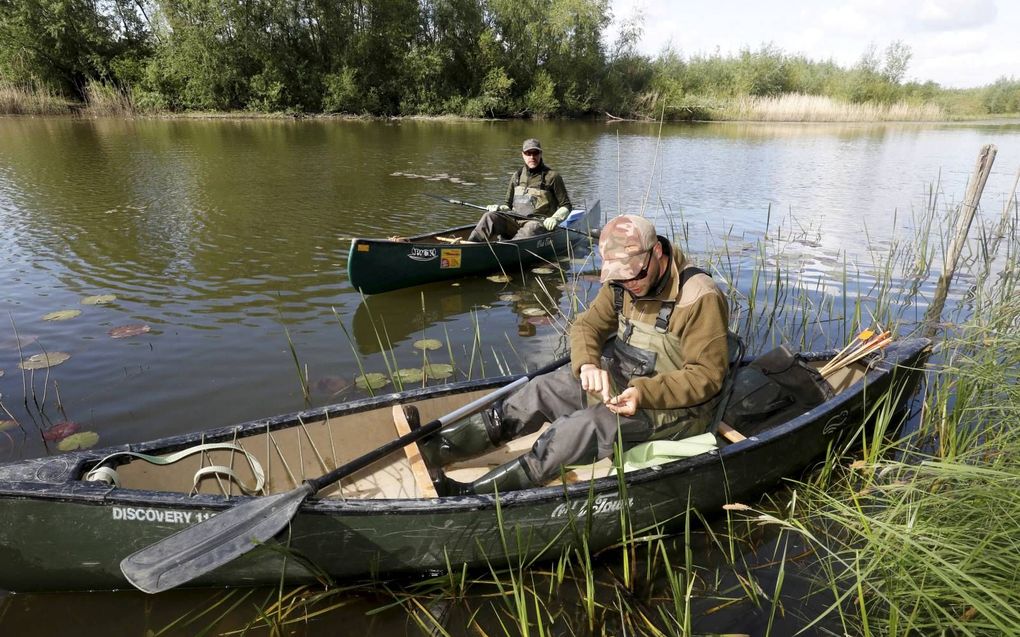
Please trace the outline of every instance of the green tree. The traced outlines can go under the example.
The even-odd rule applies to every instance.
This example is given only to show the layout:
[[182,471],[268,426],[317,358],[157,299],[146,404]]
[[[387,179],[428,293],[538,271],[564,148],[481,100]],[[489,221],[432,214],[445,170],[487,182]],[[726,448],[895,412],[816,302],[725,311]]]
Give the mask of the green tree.
[[0,0],[0,72],[9,80],[20,84],[40,83],[66,95],[83,99],[86,85],[92,79],[121,85],[135,78],[117,75],[139,68],[128,61],[145,57],[149,51],[150,35],[143,17],[130,0],[107,0],[103,2],[88,0]]

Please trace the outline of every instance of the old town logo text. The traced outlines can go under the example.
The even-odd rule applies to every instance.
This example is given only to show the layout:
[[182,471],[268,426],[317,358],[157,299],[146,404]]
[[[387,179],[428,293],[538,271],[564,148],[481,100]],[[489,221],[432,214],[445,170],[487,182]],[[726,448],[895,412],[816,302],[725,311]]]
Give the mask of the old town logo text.
[[411,259],[416,261],[425,262],[438,258],[438,253],[436,248],[431,248],[411,247],[408,256]]
[[[550,517],[554,518],[563,517],[569,514],[578,515],[587,513],[593,515],[601,515],[620,512],[622,504],[617,494],[608,496],[602,496],[596,497],[593,501],[583,500],[577,500],[558,505],[553,511]],[[627,498],[628,507],[633,505],[633,498]]]

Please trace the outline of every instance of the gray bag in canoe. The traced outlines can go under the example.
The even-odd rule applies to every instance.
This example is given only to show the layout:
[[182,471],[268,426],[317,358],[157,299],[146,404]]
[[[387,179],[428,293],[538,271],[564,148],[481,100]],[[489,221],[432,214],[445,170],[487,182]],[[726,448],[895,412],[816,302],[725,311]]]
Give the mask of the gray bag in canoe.
[[790,419],[807,411],[832,397],[833,391],[829,383],[799,355],[781,346],[757,357],[754,361],[738,370],[723,418],[726,423],[747,435],[751,435],[773,424]]

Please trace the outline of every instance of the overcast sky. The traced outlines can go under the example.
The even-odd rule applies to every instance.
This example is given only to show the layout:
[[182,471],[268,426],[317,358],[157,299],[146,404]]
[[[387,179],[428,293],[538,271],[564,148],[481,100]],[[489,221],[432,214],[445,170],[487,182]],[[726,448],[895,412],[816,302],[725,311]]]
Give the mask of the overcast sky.
[[873,42],[880,53],[896,39],[909,46],[913,54],[905,79],[935,82],[947,87],[972,87],[986,85],[1005,75],[1020,79],[1020,0],[717,0],[713,2],[696,2],[689,0],[611,0],[615,20],[609,36],[615,37],[618,22],[640,11],[644,14],[643,37],[638,50],[654,56],[670,43],[686,57],[698,53],[735,53],[746,46],[756,50],[764,43],[772,43],[788,54],[800,53],[816,61],[831,59],[843,66],[853,66]]

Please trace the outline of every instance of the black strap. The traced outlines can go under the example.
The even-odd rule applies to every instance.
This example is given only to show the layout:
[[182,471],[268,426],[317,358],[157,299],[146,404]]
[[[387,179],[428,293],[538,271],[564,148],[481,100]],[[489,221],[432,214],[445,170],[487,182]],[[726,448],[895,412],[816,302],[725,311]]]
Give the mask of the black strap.
[[695,266],[687,266],[680,275],[679,288],[681,291],[687,281],[692,277],[698,274],[704,274],[711,278],[711,274],[704,270]]

